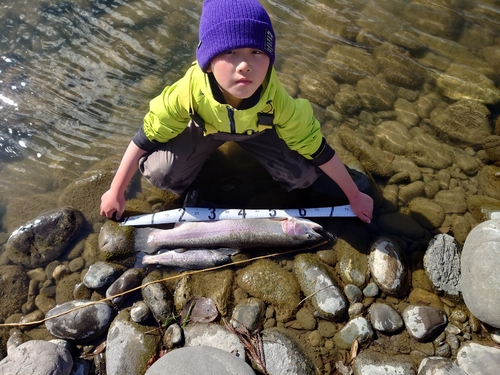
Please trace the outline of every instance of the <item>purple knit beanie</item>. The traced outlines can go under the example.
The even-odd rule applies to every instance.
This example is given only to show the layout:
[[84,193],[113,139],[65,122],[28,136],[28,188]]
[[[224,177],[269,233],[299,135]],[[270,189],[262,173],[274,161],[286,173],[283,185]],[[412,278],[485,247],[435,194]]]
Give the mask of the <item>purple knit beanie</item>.
[[268,14],[261,4],[256,0],[204,0],[199,29],[199,42],[196,55],[199,64],[202,70],[206,71],[212,59],[222,53],[239,48],[256,48],[261,50],[270,57],[270,67],[275,61],[275,34]]

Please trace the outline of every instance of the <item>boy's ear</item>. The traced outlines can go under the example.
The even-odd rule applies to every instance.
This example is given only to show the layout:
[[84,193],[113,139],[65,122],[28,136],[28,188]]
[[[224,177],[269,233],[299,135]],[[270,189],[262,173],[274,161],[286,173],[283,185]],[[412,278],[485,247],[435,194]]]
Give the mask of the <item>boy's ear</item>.
[[212,73],[211,64],[212,63],[210,63],[207,68],[206,71],[206,73]]

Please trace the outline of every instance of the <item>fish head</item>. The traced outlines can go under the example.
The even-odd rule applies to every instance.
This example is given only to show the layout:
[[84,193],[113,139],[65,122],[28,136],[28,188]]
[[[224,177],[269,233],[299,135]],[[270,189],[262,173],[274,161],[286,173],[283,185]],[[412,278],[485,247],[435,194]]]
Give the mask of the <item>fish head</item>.
[[285,233],[290,236],[302,241],[307,242],[317,242],[324,238],[318,231],[323,231],[323,227],[320,225],[310,220],[301,218],[290,218],[283,221],[282,226]]

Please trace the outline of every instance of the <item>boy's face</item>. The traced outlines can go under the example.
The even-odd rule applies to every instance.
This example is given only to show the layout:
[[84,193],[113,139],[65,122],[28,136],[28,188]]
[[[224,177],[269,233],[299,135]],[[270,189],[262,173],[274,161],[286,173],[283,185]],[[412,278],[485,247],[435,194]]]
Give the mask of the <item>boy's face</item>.
[[270,57],[260,50],[251,48],[242,48],[226,52],[215,57],[211,62],[207,72],[212,72],[220,87],[227,103],[236,108],[237,108],[243,99],[248,98],[260,87],[266,76],[269,67]]

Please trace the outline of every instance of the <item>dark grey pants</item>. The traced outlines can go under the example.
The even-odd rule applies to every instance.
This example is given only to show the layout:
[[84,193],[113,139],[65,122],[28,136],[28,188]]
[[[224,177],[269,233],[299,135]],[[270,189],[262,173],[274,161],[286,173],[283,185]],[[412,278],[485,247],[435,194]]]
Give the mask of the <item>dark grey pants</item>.
[[139,162],[139,169],[145,178],[153,185],[158,188],[171,191],[179,195],[183,194],[197,176],[210,154],[227,141],[233,141],[250,153],[266,168],[275,181],[279,182],[287,191],[310,186],[322,173],[313,163],[294,151],[289,149],[285,142],[277,136],[276,130],[272,129],[250,135],[235,135],[223,133],[212,134],[205,136],[202,130],[192,121],[181,134],[164,144],[156,151],[143,157]]

